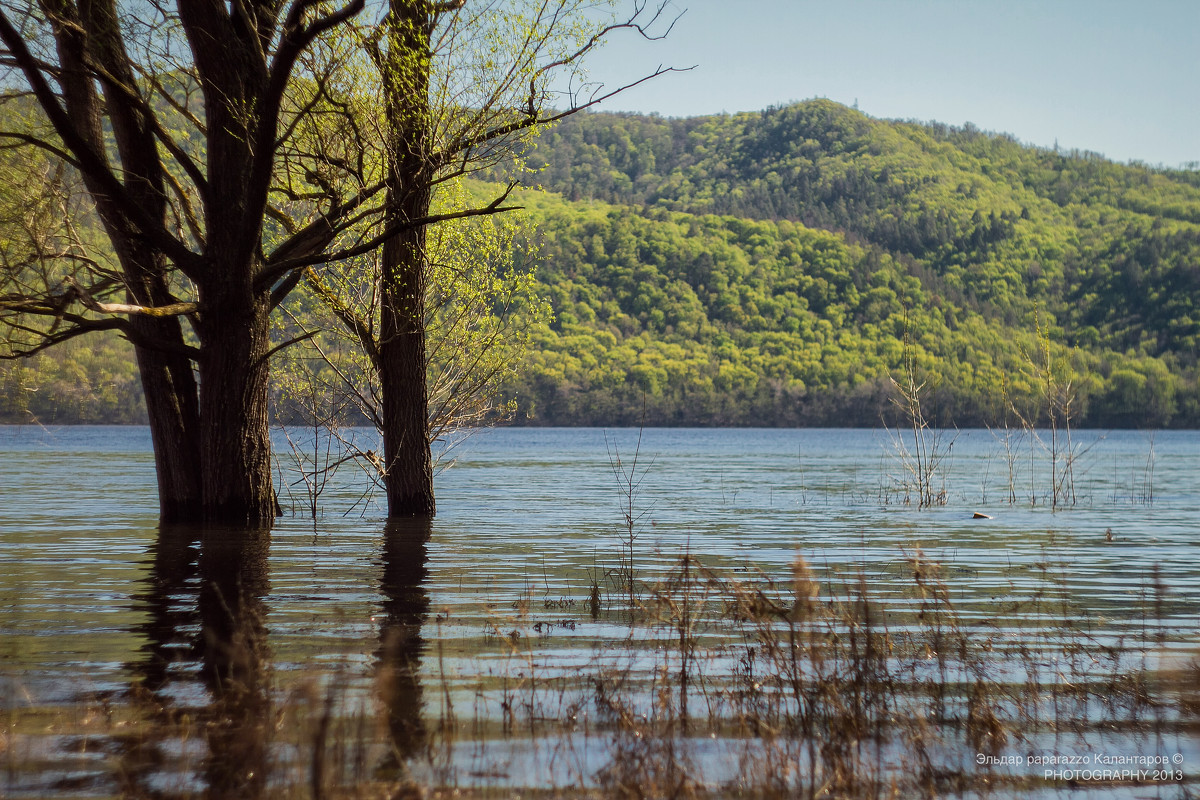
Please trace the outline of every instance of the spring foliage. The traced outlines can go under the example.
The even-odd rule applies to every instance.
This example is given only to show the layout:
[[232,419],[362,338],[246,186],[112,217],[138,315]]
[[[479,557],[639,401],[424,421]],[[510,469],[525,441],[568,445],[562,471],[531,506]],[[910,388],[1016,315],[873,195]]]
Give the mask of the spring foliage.
[[[549,321],[549,308],[536,286],[532,265],[536,257],[536,246],[527,241],[528,217],[522,213],[446,220],[431,227],[427,239],[428,265],[426,311],[427,351],[431,438],[439,439],[455,428],[492,424],[511,418],[517,407],[505,394],[527,352],[532,329]],[[353,309],[378,337],[379,290],[375,254],[354,261],[354,268],[327,275],[313,274],[300,286],[276,335],[281,341],[316,331],[316,335],[280,352],[275,373],[282,420],[327,426],[367,423],[381,428],[380,386],[368,353],[349,335],[333,309]],[[465,207],[472,201],[461,181],[441,187],[434,208],[439,213]]]
[[[536,282],[521,289],[549,301],[555,319],[523,327],[530,353],[520,370],[504,368],[503,400],[516,402],[518,419],[541,424],[874,424],[893,411],[891,379],[903,366],[906,319],[913,366],[924,387],[923,407],[932,424],[1000,423],[1014,408],[1038,424],[1046,422],[1035,354],[1046,348],[1072,390],[1075,424],[1119,427],[1200,425],[1197,356],[1200,345],[1200,180],[1196,172],[1111,163],[1097,154],[1038,149],[975,128],[876,120],[828,101],[812,101],[758,113],[688,119],[598,114],[570,117],[543,135],[526,155],[546,191],[513,195],[538,232],[498,235],[520,254],[537,241]],[[31,385],[28,376],[14,381],[8,364],[2,386]],[[37,373],[55,373],[58,355],[51,353]],[[491,193],[495,188],[472,182],[461,191]],[[48,413],[27,389],[25,407]],[[453,349],[469,352],[477,345],[463,338]],[[7,393],[4,409],[19,407]]]

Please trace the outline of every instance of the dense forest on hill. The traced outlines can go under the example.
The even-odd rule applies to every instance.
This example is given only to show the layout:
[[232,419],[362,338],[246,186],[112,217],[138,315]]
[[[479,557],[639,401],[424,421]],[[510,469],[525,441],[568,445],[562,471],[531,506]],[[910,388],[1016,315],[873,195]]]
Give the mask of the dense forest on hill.
[[1200,420],[1196,359],[1200,334],[1200,173],[1115,164],[1095,154],[1038,149],[972,128],[876,120],[829,101],[817,100],[758,113],[687,119],[597,114],[572,118],[546,135],[531,158],[543,187],[559,196],[535,205],[548,244],[542,274],[559,319],[541,339],[523,387],[541,420],[635,420],[641,413],[643,392],[650,421],[679,423],[872,424],[885,412],[907,335],[934,414],[941,423],[998,423],[1014,400],[1022,413],[1036,413],[1039,337],[1072,380],[1078,419],[1099,426],[1196,425]]
[[[1200,426],[1197,355],[1200,336],[1200,172],[1115,164],[1095,154],[1038,149],[975,128],[877,120],[829,101],[816,100],[756,113],[685,119],[605,114],[575,115],[546,133],[528,157],[542,190],[521,193],[539,241],[538,284],[554,311],[553,321],[535,326],[528,360],[510,387],[520,420],[534,424],[872,425],[893,412],[891,383],[909,356],[930,417],[943,424],[995,424],[1015,415],[1039,416],[1047,373],[1070,391],[1076,423],[1104,427]],[[132,422],[140,417],[132,359],[116,340],[92,340],[20,364],[0,364],[0,420]]]

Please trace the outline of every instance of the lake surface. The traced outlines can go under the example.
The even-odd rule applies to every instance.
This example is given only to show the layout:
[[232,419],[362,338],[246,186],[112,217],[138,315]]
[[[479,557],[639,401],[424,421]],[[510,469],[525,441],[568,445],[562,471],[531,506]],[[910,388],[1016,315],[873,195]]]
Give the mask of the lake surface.
[[[1051,604],[1088,631],[1089,641],[1173,669],[1195,654],[1200,596],[1200,432],[1075,432],[1073,473],[1061,485],[1062,508],[1051,509],[1050,454],[1030,440],[976,429],[941,434],[946,457],[934,481],[939,504],[920,510],[890,434],[867,430],[504,429],[476,433],[453,447],[437,480],[439,514],[426,532],[387,527],[361,473],[347,464],[323,488],[315,522],[284,438],[277,437],[280,498],[286,510],[252,570],[232,566],[226,593],[204,600],[205,570],[193,535],[160,536],[148,431],[137,428],[0,426],[0,706],[5,718],[0,793],[14,797],[153,793],[186,795],[213,784],[212,763],[219,748],[263,766],[305,762],[301,741],[281,722],[265,752],[208,734],[181,735],[179,725],[207,717],[231,674],[246,677],[270,712],[249,710],[262,734],[263,719],[317,718],[326,702],[345,737],[354,723],[365,729],[357,756],[373,776],[390,769],[430,784],[465,786],[593,787],[618,746],[572,680],[611,661],[643,684],[667,661],[649,623],[631,621],[626,596],[631,557],[637,593],[668,580],[684,555],[732,580],[789,582],[799,553],[824,589],[837,593],[860,581],[889,609],[921,614],[912,583],[914,564],[935,563],[960,627],[977,624],[1027,637],[1011,647],[1051,648],[1037,633]],[[1195,710],[1184,702],[1149,733],[1031,739],[1019,752],[1163,754],[1192,781],[1200,768]],[[245,591],[255,624],[244,636],[254,657],[216,670],[203,641],[208,609],[232,605],[234,591]],[[1081,783],[1047,780],[1036,791],[1049,796],[1182,796],[1179,781]],[[692,763],[709,764],[715,784],[737,771],[736,733],[690,737]],[[716,625],[708,630],[711,680],[744,670]],[[122,725],[143,724],[150,706],[169,717],[158,740],[122,738]],[[539,738],[531,733],[540,721],[590,714],[595,721]],[[427,743],[448,726],[459,730],[436,756]],[[296,430],[292,438],[311,454],[313,442]],[[633,546],[625,514],[632,506]]]

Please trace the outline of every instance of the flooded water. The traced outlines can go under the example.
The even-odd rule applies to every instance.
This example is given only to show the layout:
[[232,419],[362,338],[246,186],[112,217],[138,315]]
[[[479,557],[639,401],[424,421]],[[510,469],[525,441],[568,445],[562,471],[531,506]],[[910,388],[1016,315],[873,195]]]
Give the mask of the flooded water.
[[[1200,641],[1200,432],[1075,432],[1069,474],[1037,443],[978,430],[943,433],[932,507],[920,508],[905,465],[887,432],[858,430],[504,429],[470,435],[445,456],[437,484],[439,516],[427,527],[386,524],[360,473],[347,464],[321,490],[315,522],[284,439],[278,438],[280,500],[289,513],[270,532],[159,530],[149,435],[144,429],[0,427],[0,794],[7,796],[243,796],[348,774],[440,786],[613,788],[612,760],[623,757],[604,674],[621,675],[631,713],[654,718],[657,674],[680,668],[668,651],[682,612],[667,602],[681,563],[739,585],[793,585],[800,554],[823,592],[848,598],[865,586],[891,617],[896,639],[952,603],[954,628],[1018,653],[1010,683],[1028,685],[1039,667],[1048,686],[1101,671],[1062,666],[1078,652],[1060,634],[1074,625],[1113,675],[1139,660],[1155,672],[1183,674]],[[1041,721],[1023,739],[1015,704],[1000,772],[1038,777],[1021,791],[1049,796],[1182,797],[1200,772],[1199,689],[1183,684],[1170,708],[1150,703],[1146,725],[1106,725],[1102,709],[1067,732]],[[705,707],[710,726],[681,739],[694,780],[728,786],[764,734],[736,728],[725,711],[746,699],[728,686],[752,673],[765,645],[737,649],[745,622],[686,629],[682,660],[705,653],[692,708]],[[1074,767],[1167,760],[1162,776],[1045,776],[1033,755],[1090,758]],[[308,754],[336,738],[342,755],[319,764]],[[922,565],[936,565],[938,590],[919,585]],[[959,763],[985,763],[984,751],[967,748]],[[728,598],[695,583],[713,608]],[[903,758],[883,744],[880,764]],[[921,685],[932,665],[908,672]],[[784,761],[802,762],[802,745]]]

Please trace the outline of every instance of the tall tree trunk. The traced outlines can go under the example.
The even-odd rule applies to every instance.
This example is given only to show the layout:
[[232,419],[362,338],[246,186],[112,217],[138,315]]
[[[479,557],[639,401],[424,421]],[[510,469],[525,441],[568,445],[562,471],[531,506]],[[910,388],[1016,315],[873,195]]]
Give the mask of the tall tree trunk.
[[415,229],[388,241],[382,250],[385,266],[379,366],[382,400],[383,436],[386,471],[384,476],[390,517],[432,516],[436,510],[433,488],[431,452],[428,437],[428,405],[426,371],[425,305],[424,234]]
[[[268,407],[269,287],[255,287],[255,278],[262,266],[261,236],[269,179],[276,129],[275,120],[263,104],[270,81],[270,63],[263,58],[263,45],[269,41],[277,8],[265,2],[235,3],[236,14],[227,14],[224,3],[180,2],[180,20],[191,43],[204,100],[208,199],[205,203],[203,263],[194,269],[200,309],[196,327],[200,342],[199,374],[200,444],[204,522],[269,527],[277,514],[273,489]],[[263,131],[272,132],[264,142]]]
[[[135,315],[128,322],[142,341],[161,343],[157,349],[135,343],[135,352],[145,401],[155,460],[161,523],[194,522],[202,518],[202,496],[199,441],[199,400],[193,362],[186,353],[182,322],[178,317],[161,318]],[[152,307],[168,305],[175,301],[167,286],[165,258],[163,254],[129,236],[118,249],[123,266],[128,299],[135,304]]]
[[[106,113],[127,192],[152,220],[165,225],[167,207],[162,166],[146,112],[120,88],[138,85],[121,37],[117,9],[113,0],[99,0],[80,5],[78,19],[56,31],[58,52],[65,68],[61,80],[65,105],[75,122],[76,130],[97,154],[107,154],[101,114]],[[178,319],[135,316],[128,321],[143,342],[156,342],[156,348],[134,343],[154,451],[162,522],[200,519],[202,493],[198,439],[199,412],[196,383],[190,358],[186,354],[182,327]],[[167,264],[163,253],[148,243],[91,172],[83,176],[121,266],[129,300],[143,306],[163,306],[175,301],[167,286]],[[103,103],[91,76],[85,53],[104,67]],[[70,6],[63,6],[64,13],[73,13]]]
[[[384,242],[382,253],[382,305],[378,367],[381,387],[386,486],[389,517],[431,516],[436,512],[429,438],[425,314],[426,268],[425,231],[423,225],[404,229]],[[389,64],[384,76],[390,139],[385,222],[392,225],[427,217],[431,200],[429,107],[430,45],[428,24],[432,4],[421,0],[393,0],[389,20]]]
[[272,484],[268,410],[269,297],[243,286],[239,291],[229,282],[201,288],[202,316],[198,327],[203,355],[200,361],[200,457],[204,521],[269,526],[275,518],[277,506]]

